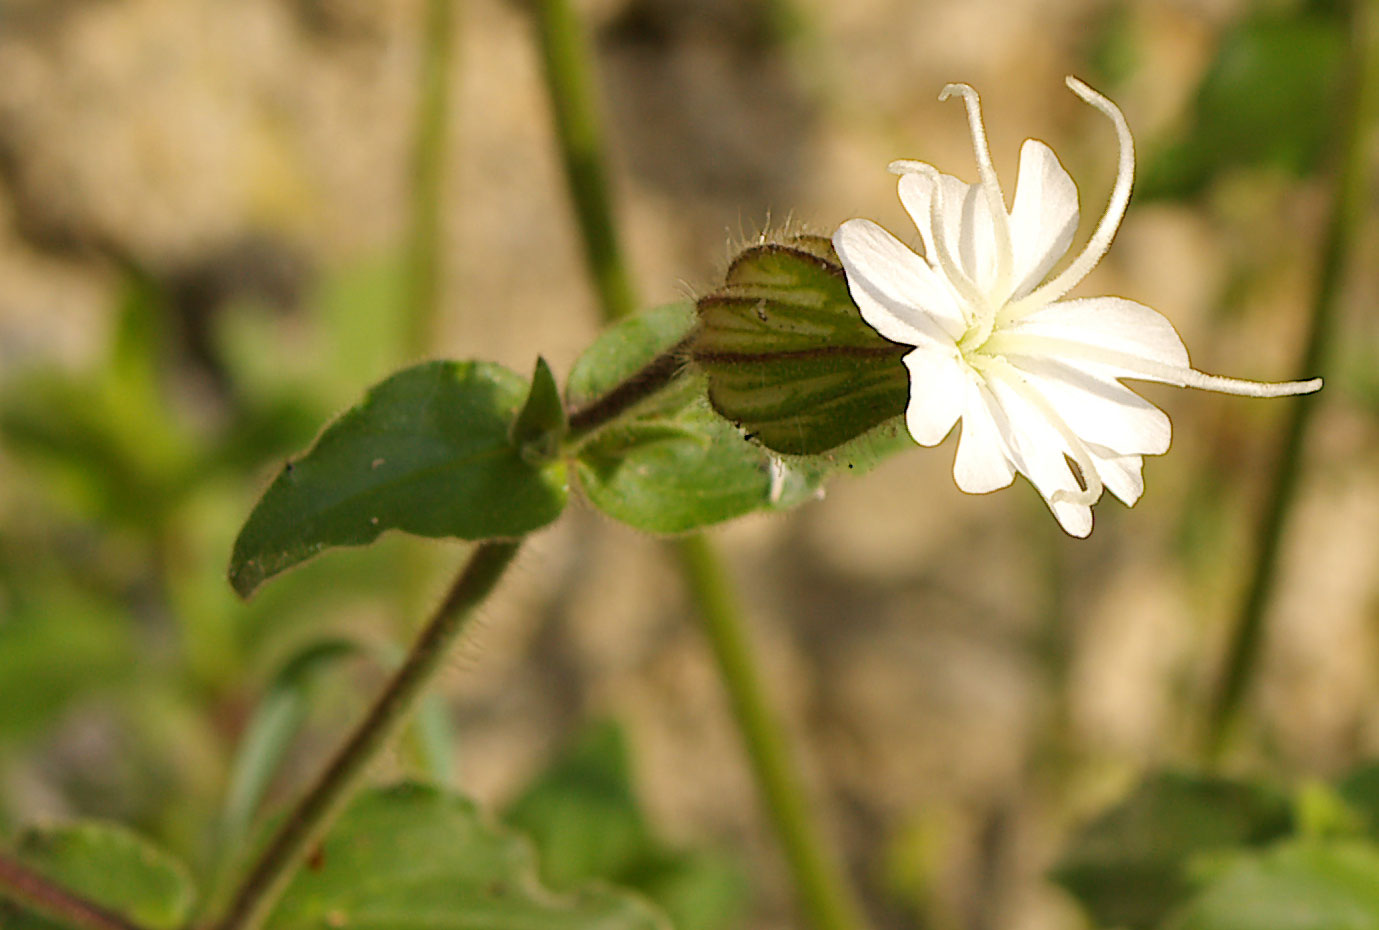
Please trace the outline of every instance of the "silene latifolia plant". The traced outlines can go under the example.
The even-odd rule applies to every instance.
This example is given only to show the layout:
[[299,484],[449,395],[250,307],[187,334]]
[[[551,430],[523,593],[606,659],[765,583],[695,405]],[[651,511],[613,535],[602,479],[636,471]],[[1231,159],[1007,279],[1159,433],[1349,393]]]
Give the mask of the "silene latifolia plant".
[[976,91],[964,84],[947,85],[941,96],[965,101],[979,177],[973,185],[917,161],[894,161],[900,198],[920,231],[922,256],[868,219],[848,219],[829,239],[805,234],[753,245],[732,261],[722,286],[696,302],[657,308],[611,327],[575,362],[562,397],[548,366],[538,359],[532,382],[487,362],[428,362],[393,375],[326,430],[311,451],[285,468],[249,518],[235,546],[230,580],[245,596],[266,578],[331,546],[365,544],[387,529],[472,540],[517,538],[555,520],[575,483],[594,506],[633,527],[661,534],[682,533],[761,509],[785,509],[816,496],[824,479],[841,468],[864,468],[911,444],[936,445],[961,421],[953,476],[962,491],[981,494],[1010,485],[1018,471],[1034,485],[1066,532],[1083,538],[1092,528],[1091,508],[1107,489],[1129,506],[1141,496],[1143,458],[1169,449],[1169,417],[1121,383],[1128,378],[1261,397],[1315,392],[1322,381],[1262,383],[1208,375],[1191,367],[1185,347],[1168,319],[1148,307],[1120,297],[1065,298],[1106,253],[1129,203],[1134,167],[1133,138],[1119,108],[1071,76],[1067,86],[1112,121],[1119,144],[1118,172],[1108,207],[1081,253],[1051,277],[1075,237],[1079,216],[1077,188],[1046,143],[1025,141],[1013,201],[1008,209],[988,151]]
[[921,162],[895,161],[900,198],[920,231],[921,255],[867,219],[848,220],[830,238],[800,235],[756,243],[732,260],[722,286],[695,302],[659,307],[619,323],[601,335],[573,365],[562,391],[546,362],[538,359],[531,379],[484,361],[430,361],[391,375],[324,430],[310,451],[284,467],[252,512],[234,545],[229,579],[240,594],[330,547],[368,544],[386,530],[479,542],[449,593],[367,718],[268,841],[224,904],[219,930],[259,926],[268,913],[316,913],[322,877],[305,872],[278,902],[297,864],[362,778],[368,761],[396,733],[470,612],[492,590],[525,536],[557,519],[575,486],[592,506],[636,529],[676,535],[761,510],[784,510],[818,496],[823,483],[839,470],[863,470],[901,449],[938,444],[961,421],[953,476],[964,492],[989,493],[1025,475],[1068,533],[1082,538],[1092,531],[1092,508],[1106,489],[1129,506],[1141,497],[1143,456],[1164,453],[1171,442],[1168,416],[1122,384],[1129,378],[1261,397],[1315,392],[1320,380],[1267,384],[1210,376],[1191,367],[1184,345],[1167,318],[1120,297],[1066,298],[1108,249],[1130,199],[1134,160],[1130,130],[1115,104],[1071,77],[1067,86],[1112,122],[1120,146],[1118,173],[1107,209],[1080,254],[1054,274],[1075,236],[1079,217],[1077,187],[1046,144],[1025,141],[1010,207],[993,170],[975,91],[957,83],[942,92],[965,101],[979,177],[970,185]]

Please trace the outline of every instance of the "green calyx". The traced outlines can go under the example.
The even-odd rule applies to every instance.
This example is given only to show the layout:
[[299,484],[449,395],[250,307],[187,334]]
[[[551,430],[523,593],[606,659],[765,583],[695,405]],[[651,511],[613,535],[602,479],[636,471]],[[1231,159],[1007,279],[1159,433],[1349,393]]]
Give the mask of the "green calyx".
[[699,324],[689,354],[707,378],[709,402],[717,412],[742,428],[751,439],[778,453],[811,456],[831,450],[904,413],[910,383],[901,359],[908,348],[885,340],[863,320],[850,296],[844,272],[830,241],[820,236],[796,236],[782,243],[761,244],[745,250],[731,263],[723,287],[697,301]]

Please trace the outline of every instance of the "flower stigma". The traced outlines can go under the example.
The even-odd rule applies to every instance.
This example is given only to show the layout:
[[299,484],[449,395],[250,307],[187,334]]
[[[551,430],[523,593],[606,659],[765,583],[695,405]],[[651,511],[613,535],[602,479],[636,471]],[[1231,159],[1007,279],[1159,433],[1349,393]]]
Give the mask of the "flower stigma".
[[1321,379],[1270,384],[1210,375],[1192,368],[1180,337],[1166,318],[1146,306],[1118,297],[1063,299],[1098,263],[1109,248],[1129,204],[1134,172],[1133,138],[1117,105],[1072,76],[1066,86],[1113,122],[1119,146],[1117,174],[1107,206],[1084,248],[1055,275],[1049,275],[1070,249],[1079,221],[1078,193],[1073,181],[1046,143],[1030,139],[1022,145],[1014,197],[1009,209],[991,160],[977,92],[966,84],[945,85],[939,99],[963,98],[978,171],[978,183],[970,185],[923,162],[899,160],[889,166],[899,177],[899,198],[921,233],[922,256],[870,220],[848,220],[832,239],[862,318],[886,339],[914,348],[902,358],[911,378],[905,425],[918,444],[935,446],[961,421],[953,477],[964,492],[986,493],[1009,485],[1017,472],[1030,479],[1067,533],[1084,538],[1092,529],[1091,507],[1106,489],[1129,506],[1143,493],[1142,456],[1166,452],[1172,435],[1168,416],[1121,383],[1128,378],[1258,397],[1304,394],[1321,388]]

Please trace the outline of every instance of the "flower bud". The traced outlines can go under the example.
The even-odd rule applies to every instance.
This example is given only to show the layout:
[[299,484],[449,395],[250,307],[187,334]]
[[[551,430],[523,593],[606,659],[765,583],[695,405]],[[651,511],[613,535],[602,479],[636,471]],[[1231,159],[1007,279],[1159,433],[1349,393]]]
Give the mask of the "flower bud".
[[905,412],[909,389],[908,374],[900,359],[909,349],[884,339],[864,321],[851,298],[844,272],[828,238],[801,235],[782,243],[761,244],[745,250],[731,264],[723,287],[697,301],[699,324],[690,349],[692,359],[707,377],[709,402],[717,412],[743,429],[749,438],[776,452],[797,456],[826,452]]

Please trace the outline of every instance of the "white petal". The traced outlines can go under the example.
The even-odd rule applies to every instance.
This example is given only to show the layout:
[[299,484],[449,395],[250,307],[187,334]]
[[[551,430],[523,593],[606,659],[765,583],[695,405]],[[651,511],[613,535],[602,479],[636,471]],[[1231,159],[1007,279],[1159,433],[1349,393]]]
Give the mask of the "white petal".
[[1016,191],[1010,215],[1013,254],[1012,295],[1017,298],[1025,295],[1042,282],[1056,263],[1065,255],[1073,240],[1079,220],[1078,193],[1076,186],[1051,149],[1041,141],[1030,139],[1022,145]]
[[1143,458],[1137,455],[1116,455],[1109,449],[1089,444],[1088,448],[1098,473],[1106,488],[1127,506],[1133,506],[1142,494],[1144,486],[1142,474]]
[[1009,458],[1005,436],[1010,428],[1005,414],[989,391],[979,379],[969,379],[966,402],[963,409],[961,433],[954,466],[954,478],[959,488],[965,492],[975,494],[986,493],[1009,486],[1014,479],[1015,469]]
[[1008,439],[1014,463],[1019,471],[1028,478],[1048,504],[1064,530],[1073,536],[1084,537],[1091,532],[1092,521],[1090,505],[1066,498],[1082,494],[1082,488],[1068,463],[1067,454],[1071,451],[1058,429],[1015,389],[1000,378],[988,378],[987,383],[1009,420],[1010,428]]
[[1063,500],[1054,502],[1048,502],[1051,510],[1065,532],[1076,538],[1085,538],[1090,535],[1093,527],[1093,518],[1091,506]]
[[916,345],[950,342],[963,332],[962,316],[945,284],[923,259],[878,225],[866,219],[853,219],[843,223],[834,234],[833,243],[846,272],[850,291],[864,319],[884,337],[901,344]]
[[1044,356],[1024,356],[1012,353],[1007,359],[1025,374],[1029,383],[1044,396],[1068,426],[1084,441],[1100,445],[1118,455],[1161,454],[1168,450],[1171,439],[1171,423],[1167,415],[1149,402],[1113,379],[1060,359]]
[[962,272],[983,293],[988,293],[996,272],[996,232],[986,197],[980,185],[970,185],[951,175],[938,175],[942,190],[941,210],[937,230],[930,211],[935,182],[929,175],[908,172],[900,178],[899,192],[902,203],[920,230],[930,264],[938,268],[936,236],[941,234],[943,244],[953,256]]
[[919,348],[905,356],[903,360],[911,375],[910,395],[906,413],[906,426],[912,437],[921,445],[932,446],[942,441],[952,428],[961,413],[967,396],[967,383],[970,379],[963,364],[956,356],[956,351]]
[[1002,329],[991,350],[1035,354],[1032,348],[1041,340],[1049,348],[1041,354],[1067,356],[1074,351],[1080,359],[1095,362],[1100,358],[1095,350],[1104,349],[1115,354],[1123,364],[1110,367],[1124,367],[1124,356],[1144,359],[1162,366],[1189,367],[1188,355],[1181,339],[1169,321],[1153,309],[1126,299],[1114,297],[1099,297],[1056,302]]

